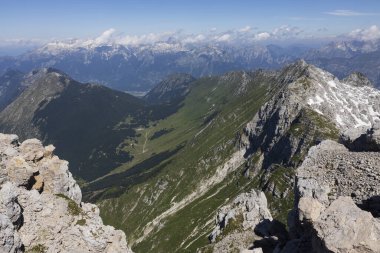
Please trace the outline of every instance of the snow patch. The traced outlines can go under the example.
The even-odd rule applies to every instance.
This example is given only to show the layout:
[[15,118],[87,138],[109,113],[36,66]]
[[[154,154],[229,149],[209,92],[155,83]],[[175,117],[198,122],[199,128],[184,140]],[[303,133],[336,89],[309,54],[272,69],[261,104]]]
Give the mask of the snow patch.
[[307,104],[315,111],[328,117],[344,132],[352,130],[363,131],[373,126],[376,121],[380,120],[380,91],[374,88],[365,86],[353,86],[340,81],[329,73],[315,67],[310,67],[311,75],[311,80],[316,90],[306,98]]

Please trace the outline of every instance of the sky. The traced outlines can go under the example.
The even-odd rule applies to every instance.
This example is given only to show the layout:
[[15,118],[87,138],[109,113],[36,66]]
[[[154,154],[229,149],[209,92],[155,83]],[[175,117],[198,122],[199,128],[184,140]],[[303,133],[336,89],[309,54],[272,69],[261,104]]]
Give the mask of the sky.
[[153,33],[162,33],[178,31],[189,34],[230,31],[249,31],[262,34],[260,38],[269,38],[268,34],[272,35],[280,28],[286,27],[301,36],[308,37],[329,37],[372,28],[376,26],[377,31],[380,26],[380,0],[374,0],[248,0],[119,0],[32,0],[0,0],[0,43],[6,43],[11,44],[19,40],[40,43],[52,40],[74,38],[93,38],[104,32],[111,29],[113,33],[118,33],[131,36],[142,36]]

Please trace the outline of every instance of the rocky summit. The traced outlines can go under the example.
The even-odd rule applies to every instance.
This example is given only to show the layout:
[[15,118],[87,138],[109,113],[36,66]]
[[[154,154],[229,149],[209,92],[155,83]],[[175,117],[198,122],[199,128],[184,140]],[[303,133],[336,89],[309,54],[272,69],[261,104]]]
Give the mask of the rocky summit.
[[131,252],[126,243],[126,238],[123,232],[112,227],[104,225],[99,215],[99,208],[95,205],[81,202],[82,197],[81,190],[68,169],[68,162],[60,159],[53,154],[54,149],[52,145],[44,147],[38,139],[30,139],[20,143],[17,136],[0,134],[0,252],[49,252],[53,253],[106,252],[110,253],[117,252]]

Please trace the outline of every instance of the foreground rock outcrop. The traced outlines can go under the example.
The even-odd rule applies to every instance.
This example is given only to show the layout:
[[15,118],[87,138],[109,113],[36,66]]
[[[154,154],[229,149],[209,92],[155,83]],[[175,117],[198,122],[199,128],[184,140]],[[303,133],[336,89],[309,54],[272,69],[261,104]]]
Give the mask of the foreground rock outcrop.
[[249,192],[240,194],[228,204],[220,208],[217,213],[215,220],[215,227],[209,237],[212,244],[208,248],[214,252],[223,253],[239,251],[242,252],[263,252],[262,247],[266,250],[273,250],[278,242],[286,237],[286,230],[278,222],[274,221],[267,205],[267,200],[265,194],[260,191],[252,190]]
[[36,139],[27,140],[20,144],[16,135],[8,135],[0,134],[0,252],[74,252],[131,252],[126,243],[126,238],[124,233],[109,226],[104,226],[99,214],[99,210],[96,205],[81,202],[82,197],[80,189],[68,169],[68,162],[60,159],[53,155],[54,147],[50,145],[45,147]]
[[317,219],[313,223],[312,248],[317,252],[335,252],[339,253],[354,252],[380,252],[380,221],[376,219],[368,212],[364,211],[357,207],[350,197],[339,197],[337,200],[333,201],[329,207],[321,213]]
[[380,211],[380,187],[379,183],[380,173],[380,152],[351,152],[344,146],[333,141],[327,140],[310,149],[306,158],[302,164],[297,170],[296,181],[294,210],[290,213],[288,224],[293,239],[282,249],[278,248],[277,252],[287,253],[292,252],[308,252],[319,253],[326,252],[343,253],[349,252],[362,253],[373,253],[380,252],[380,221],[379,217]]

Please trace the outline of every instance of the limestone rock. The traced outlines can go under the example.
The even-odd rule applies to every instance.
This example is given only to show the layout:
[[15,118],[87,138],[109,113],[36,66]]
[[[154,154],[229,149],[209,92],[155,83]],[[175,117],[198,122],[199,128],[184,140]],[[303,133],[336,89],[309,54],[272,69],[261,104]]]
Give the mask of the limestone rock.
[[68,162],[61,160],[56,156],[54,156],[50,159],[44,159],[40,161],[39,165],[41,169],[40,169],[39,173],[43,179],[44,185],[44,191],[54,194],[63,194],[68,197],[74,200],[75,202],[80,203],[82,196],[81,191],[68,169]]
[[314,221],[318,218],[321,212],[324,208],[322,204],[315,199],[313,198],[308,197],[304,197],[299,200],[298,206],[299,218],[300,222],[301,221],[305,220]]
[[43,157],[44,153],[44,148],[42,144],[39,140],[35,139],[30,139],[26,140],[21,144],[19,148],[21,153],[25,160],[30,161],[39,160]]
[[[260,241],[266,236],[271,237],[270,233],[273,226],[272,223],[272,217],[267,207],[267,200],[264,193],[256,190],[252,190],[249,192],[240,194],[228,204],[219,209],[215,221],[216,225],[209,237],[210,241],[214,243],[209,246],[213,248],[213,252],[227,253],[234,249],[242,252],[251,248],[254,241]],[[259,249],[254,249],[246,252],[260,252]],[[272,244],[276,242],[274,240],[270,240]]]
[[316,232],[313,239],[313,248],[315,252],[351,253],[356,252],[371,253],[380,252],[380,222],[373,217],[370,213],[362,210],[356,206],[353,200],[349,197],[339,197],[325,210],[313,224],[313,228]]
[[20,156],[17,156],[10,158],[8,162],[6,164],[6,168],[9,179],[13,182],[18,186],[27,186],[30,179],[35,171],[24,159],[24,158]]
[[245,249],[239,252],[242,253],[263,253],[263,252],[262,248],[256,248],[251,250]]
[[7,252],[11,253],[27,251],[37,247],[42,248],[48,253],[90,252],[97,253],[128,253],[132,252],[127,245],[125,234],[121,231],[104,225],[99,215],[99,210],[95,205],[81,202],[82,195],[80,189],[68,169],[68,162],[60,159],[53,155],[54,146],[43,147],[40,141],[34,139],[24,141],[20,146],[17,136],[0,134],[0,244],[0,252]]
[[5,253],[13,253],[22,252],[22,243],[10,219],[5,215],[1,213],[0,214],[0,252]]
[[17,201],[18,194],[17,189],[13,183],[9,182],[8,182],[4,184],[0,190],[0,213],[1,213],[7,216],[12,222],[14,224],[18,221],[21,215],[21,209]]
[[231,220],[239,219],[239,215],[241,217],[240,224],[242,230],[248,230],[253,231],[259,223],[265,220],[272,221],[272,217],[267,207],[267,200],[264,193],[253,190],[248,193],[243,193],[239,195],[234,199],[232,203],[224,206],[219,209],[215,222],[216,222],[216,226],[210,236],[210,240],[215,243],[217,236],[221,234],[224,228],[226,228]]

